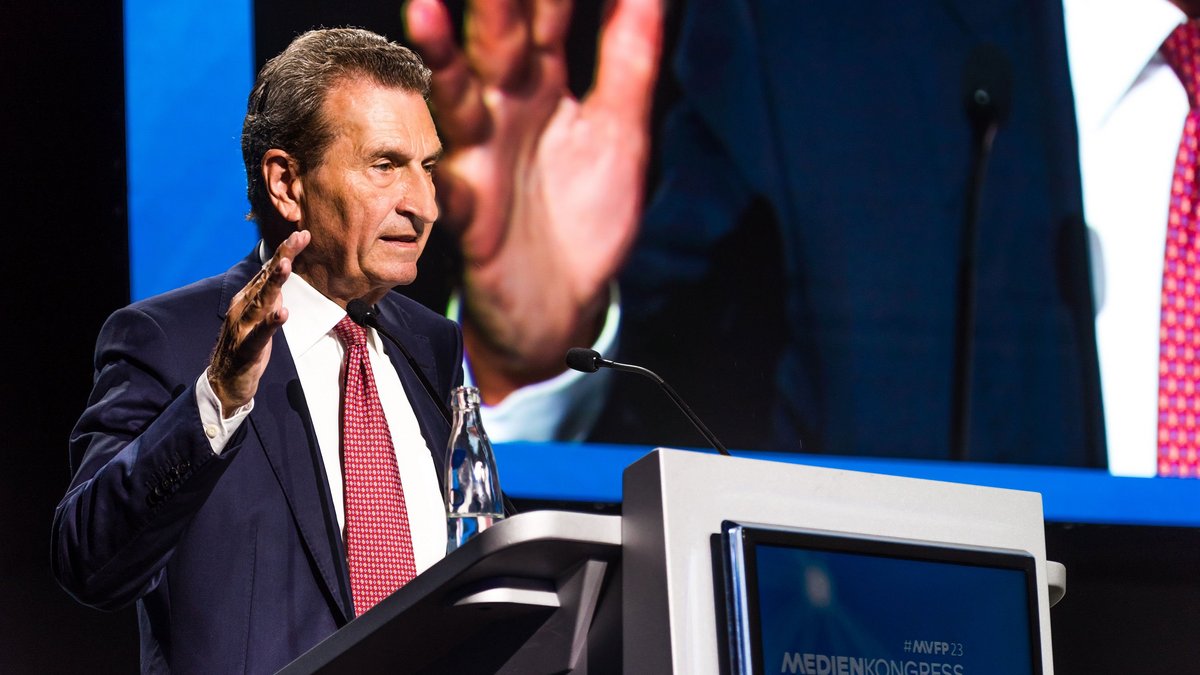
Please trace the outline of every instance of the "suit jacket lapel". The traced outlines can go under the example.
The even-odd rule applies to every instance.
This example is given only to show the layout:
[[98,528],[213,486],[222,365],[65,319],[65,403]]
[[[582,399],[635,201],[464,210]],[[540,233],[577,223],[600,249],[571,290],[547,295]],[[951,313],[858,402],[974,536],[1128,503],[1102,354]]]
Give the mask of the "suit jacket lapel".
[[[448,441],[448,426],[435,405],[426,392],[402,353],[385,338],[385,350],[399,376],[432,456],[440,487],[443,489],[445,456],[444,450]],[[438,382],[433,351],[427,336],[418,334],[411,329],[407,313],[398,303],[390,302],[386,299],[379,304],[379,321],[384,328],[403,343],[427,377],[432,382]]]
[[[286,499],[305,548],[318,573],[325,592],[336,612],[339,625],[353,618],[349,596],[349,582],[344,550],[328,484],[304,394],[283,331],[277,331],[273,339],[271,358],[260,382],[254,408],[248,420],[264,451]],[[229,272],[222,295],[221,315],[225,313],[232,298],[261,266],[252,255]]]

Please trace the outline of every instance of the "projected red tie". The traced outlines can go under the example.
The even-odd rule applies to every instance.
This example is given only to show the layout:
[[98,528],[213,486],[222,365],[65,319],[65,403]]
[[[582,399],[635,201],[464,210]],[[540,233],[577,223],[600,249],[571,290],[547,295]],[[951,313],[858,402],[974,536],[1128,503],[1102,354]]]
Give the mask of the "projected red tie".
[[1158,475],[1163,476],[1197,477],[1200,464],[1198,460],[1200,405],[1197,385],[1200,380],[1200,329],[1197,325],[1197,290],[1200,285],[1200,231],[1197,214],[1200,204],[1196,180],[1200,131],[1200,27],[1194,19],[1178,27],[1163,44],[1162,53],[1183,84],[1189,98],[1190,109],[1180,143],[1172,185],[1164,261],[1160,331],[1158,422]]
[[416,576],[416,569],[409,523],[392,439],[379,398],[368,355],[365,329],[345,316],[335,327],[335,334],[346,347],[342,416],[342,443],[347,557],[356,616],[360,615]]

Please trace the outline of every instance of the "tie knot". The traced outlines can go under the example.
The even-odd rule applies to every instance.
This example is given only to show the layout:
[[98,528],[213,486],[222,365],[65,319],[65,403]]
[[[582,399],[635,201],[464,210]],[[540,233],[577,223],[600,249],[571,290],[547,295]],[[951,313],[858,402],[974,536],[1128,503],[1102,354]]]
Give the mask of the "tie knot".
[[348,316],[344,317],[335,325],[334,330],[336,336],[343,345],[348,348],[356,346],[365,345],[366,341],[366,329],[356,323]]
[[1162,54],[1181,81],[1188,95],[1189,103],[1192,108],[1200,107],[1200,19],[1192,19],[1178,26],[1162,44]]

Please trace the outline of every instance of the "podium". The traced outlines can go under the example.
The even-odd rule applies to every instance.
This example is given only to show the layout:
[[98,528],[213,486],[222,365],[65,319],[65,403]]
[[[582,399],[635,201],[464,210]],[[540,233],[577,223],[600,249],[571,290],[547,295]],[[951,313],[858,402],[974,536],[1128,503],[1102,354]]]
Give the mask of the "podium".
[[[289,665],[282,673],[570,673],[592,675],[600,673],[716,675],[730,673],[736,650],[729,599],[729,560],[722,552],[722,532],[730,521],[785,532],[797,531],[842,541],[945,551],[1005,555],[1028,560],[1029,649],[1034,650],[1030,672],[1053,673],[1049,608],[1065,592],[1065,568],[1046,559],[1040,494],[665,449],[657,449],[628,467],[624,473],[622,516],[546,511],[518,514],[484,532]],[[783,658],[784,673],[839,672],[837,661],[868,656],[811,654],[799,649]],[[913,634],[916,646],[934,645],[934,653],[905,657],[953,671],[956,656],[937,652],[947,635]],[[773,655],[764,672],[781,672]]]

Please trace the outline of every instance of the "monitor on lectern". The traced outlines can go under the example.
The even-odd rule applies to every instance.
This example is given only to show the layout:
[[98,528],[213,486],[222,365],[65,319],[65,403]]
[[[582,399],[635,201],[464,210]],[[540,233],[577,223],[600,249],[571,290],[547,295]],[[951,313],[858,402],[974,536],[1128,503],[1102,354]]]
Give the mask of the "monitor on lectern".
[[853,536],[822,531],[783,529],[727,522],[722,527],[729,670],[734,675],[781,673],[808,675],[943,675],[1042,674],[1035,558],[1025,552],[934,544],[927,542]]

